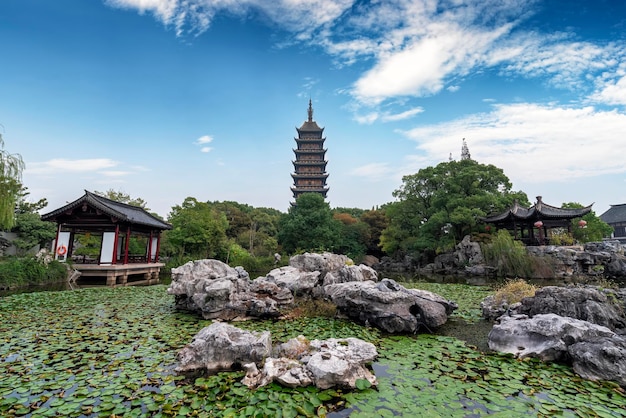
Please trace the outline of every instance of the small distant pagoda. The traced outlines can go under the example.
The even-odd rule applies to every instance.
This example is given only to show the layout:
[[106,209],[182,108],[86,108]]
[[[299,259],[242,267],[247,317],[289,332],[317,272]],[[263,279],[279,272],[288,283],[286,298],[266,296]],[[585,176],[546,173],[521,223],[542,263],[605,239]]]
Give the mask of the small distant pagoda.
[[313,119],[313,111],[311,99],[309,100],[308,115],[308,120],[304,122],[300,128],[296,128],[298,133],[298,137],[294,138],[297,144],[297,148],[293,150],[297,159],[293,163],[295,172],[291,175],[294,180],[294,185],[291,189],[293,194],[295,200],[303,193],[320,193],[325,199],[329,188],[326,184],[326,180],[328,177],[326,170],[327,161],[325,159],[325,154],[327,150],[323,148],[325,137],[323,137],[323,132],[324,128],[320,128]]

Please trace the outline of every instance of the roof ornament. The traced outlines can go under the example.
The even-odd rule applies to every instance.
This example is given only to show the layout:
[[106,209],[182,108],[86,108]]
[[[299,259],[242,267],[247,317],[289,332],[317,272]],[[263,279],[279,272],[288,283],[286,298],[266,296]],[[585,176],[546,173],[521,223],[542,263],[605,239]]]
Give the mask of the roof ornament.
[[312,122],[313,120],[313,113],[312,102],[310,98],[309,102],[308,113],[308,122]]

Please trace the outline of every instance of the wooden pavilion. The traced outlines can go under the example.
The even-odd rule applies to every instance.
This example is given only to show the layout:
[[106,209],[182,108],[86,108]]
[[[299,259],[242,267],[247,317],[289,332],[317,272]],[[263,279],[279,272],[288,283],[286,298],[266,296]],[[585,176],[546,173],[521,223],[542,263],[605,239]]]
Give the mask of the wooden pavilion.
[[[114,201],[85,190],[85,194],[78,199],[42,216],[42,220],[57,222],[57,235],[52,247],[56,259],[62,262],[69,261],[81,274],[81,282],[91,278],[106,278],[106,285],[150,284],[158,282],[159,273],[164,264],[159,262],[160,235],[163,230],[171,229],[171,225],[155,217],[142,208]],[[100,239],[99,253],[97,257],[75,254],[80,245],[76,237],[81,235]],[[136,248],[138,243],[145,244],[145,251],[133,254],[129,251],[132,239]]]
[[570,220],[581,217],[591,212],[592,204],[583,208],[560,208],[543,203],[541,196],[537,196],[537,202],[529,208],[523,208],[516,200],[510,208],[503,212],[483,219],[485,223],[494,225],[498,228],[504,228],[512,232],[514,239],[523,241],[526,245],[544,245],[549,244],[549,230],[555,228],[562,228],[570,233],[572,232],[572,224]]

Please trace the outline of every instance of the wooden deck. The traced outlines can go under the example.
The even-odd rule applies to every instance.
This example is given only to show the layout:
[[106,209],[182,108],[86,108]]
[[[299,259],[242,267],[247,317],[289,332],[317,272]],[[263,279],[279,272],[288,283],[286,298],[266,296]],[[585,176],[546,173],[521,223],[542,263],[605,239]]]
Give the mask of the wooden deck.
[[106,279],[106,285],[113,287],[117,286],[140,285],[156,284],[159,280],[159,273],[161,268],[166,265],[163,263],[144,263],[122,264],[98,265],[100,264],[83,264],[77,263],[72,266],[81,273],[78,282],[97,278]]

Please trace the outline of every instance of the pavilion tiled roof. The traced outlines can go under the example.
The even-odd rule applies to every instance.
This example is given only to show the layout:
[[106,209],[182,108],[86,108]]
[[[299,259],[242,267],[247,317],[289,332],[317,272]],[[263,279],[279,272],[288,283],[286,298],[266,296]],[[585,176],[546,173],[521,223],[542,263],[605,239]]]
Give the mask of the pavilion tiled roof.
[[547,204],[543,202],[541,196],[538,196],[535,204],[529,208],[524,208],[516,201],[513,206],[502,213],[485,218],[483,222],[490,223],[495,223],[507,220],[515,220],[524,221],[538,219],[571,219],[583,216],[590,212],[593,204],[582,208],[560,208]]
[[85,190],[85,195],[74,201],[62,207],[41,216],[42,220],[54,220],[60,215],[84,204],[87,204],[110,216],[114,217],[121,221],[151,227],[162,230],[171,229],[171,225],[150,214],[143,208],[119,202],[106,198]]

